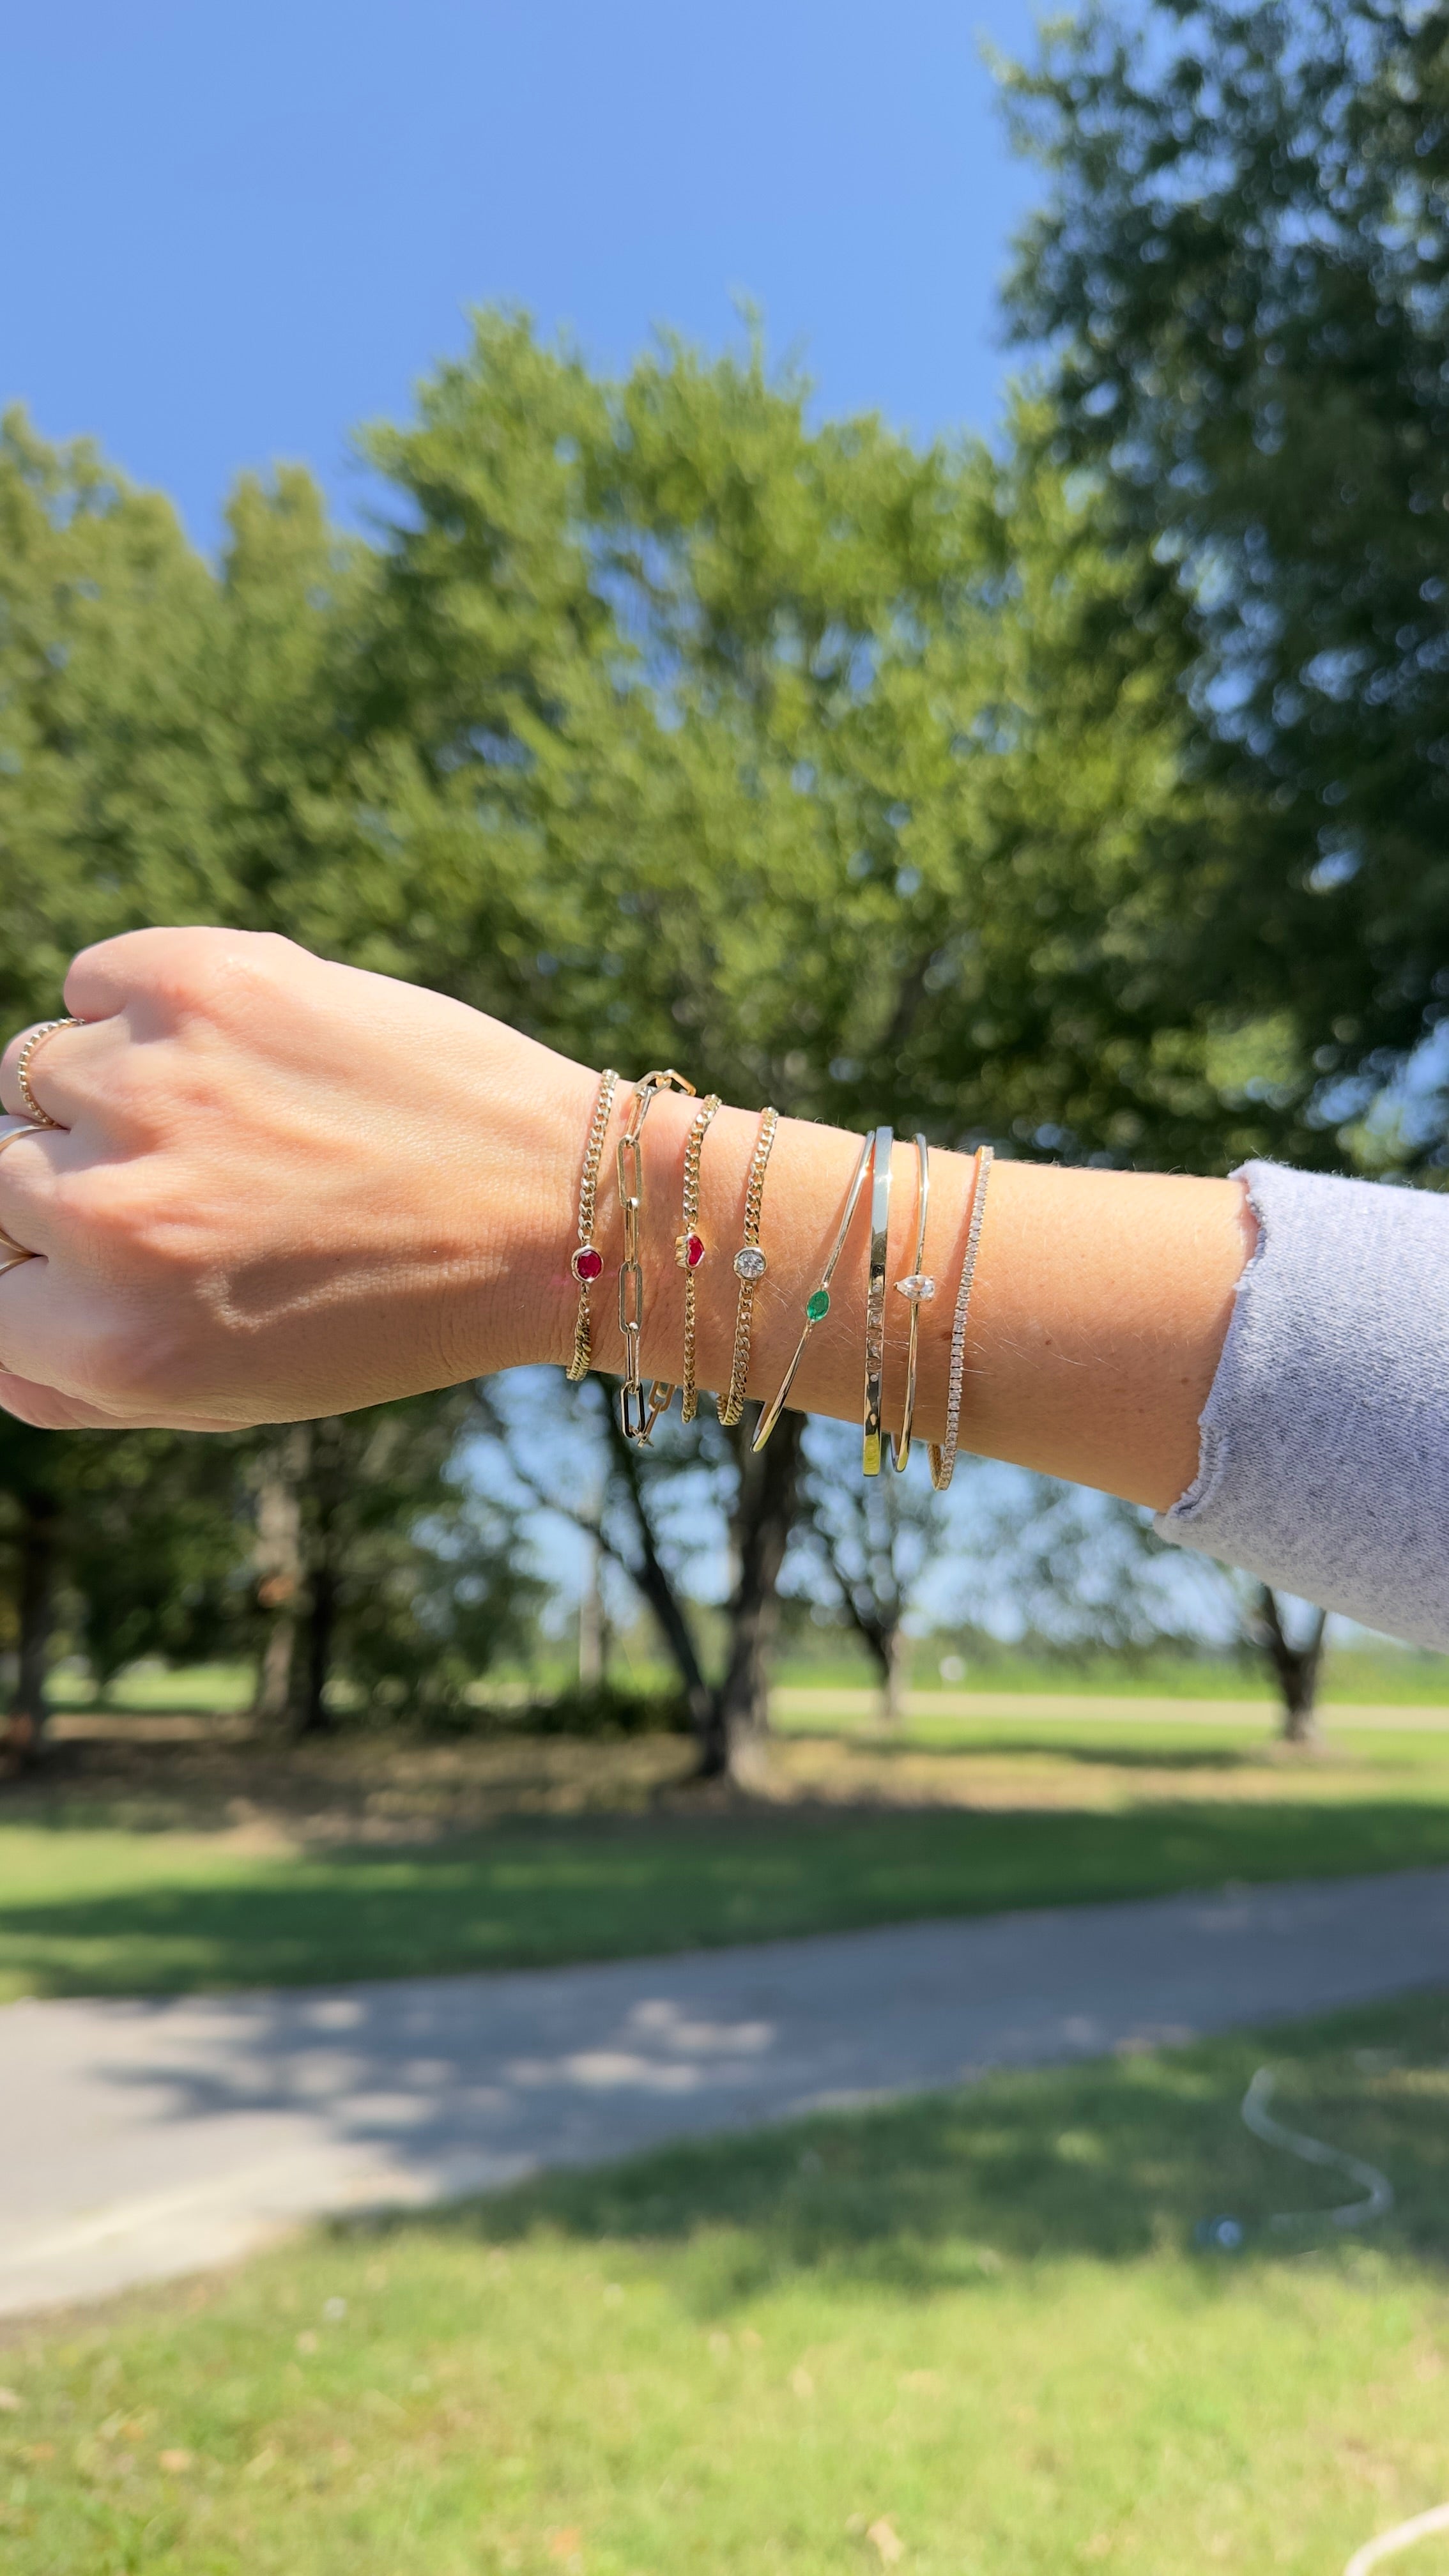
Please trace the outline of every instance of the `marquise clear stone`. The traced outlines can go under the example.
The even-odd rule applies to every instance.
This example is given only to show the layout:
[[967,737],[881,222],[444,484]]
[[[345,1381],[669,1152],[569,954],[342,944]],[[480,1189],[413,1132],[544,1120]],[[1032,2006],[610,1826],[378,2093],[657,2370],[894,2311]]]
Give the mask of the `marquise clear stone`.
[[736,1274],[742,1281],[752,1282],[757,1281],[765,1275],[767,1268],[766,1256],[758,1247],[745,1246],[734,1256],[733,1267]]
[[912,1274],[899,1280],[895,1284],[897,1291],[910,1301],[919,1303],[931,1300],[935,1293],[935,1278],[922,1274]]

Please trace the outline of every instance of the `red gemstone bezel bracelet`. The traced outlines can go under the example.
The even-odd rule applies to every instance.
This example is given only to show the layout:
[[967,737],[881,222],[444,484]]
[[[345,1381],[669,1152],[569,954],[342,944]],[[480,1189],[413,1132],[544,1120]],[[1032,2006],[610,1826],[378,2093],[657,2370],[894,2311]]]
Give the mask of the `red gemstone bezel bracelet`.
[[602,1074],[588,1132],[581,1171],[578,1213],[578,1242],[570,1261],[570,1270],[579,1290],[573,1354],[565,1371],[570,1382],[582,1380],[590,1366],[592,1351],[590,1290],[603,1271],[603,1259],[594,1242],[596,1192],[602,1153],[619,1080],[616,1070],[606,1069]]

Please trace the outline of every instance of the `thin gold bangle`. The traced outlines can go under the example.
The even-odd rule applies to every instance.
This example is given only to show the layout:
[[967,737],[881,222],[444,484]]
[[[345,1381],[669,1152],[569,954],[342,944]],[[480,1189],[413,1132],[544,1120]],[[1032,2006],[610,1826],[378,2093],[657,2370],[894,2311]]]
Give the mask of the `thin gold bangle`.
[[756,1291],[769,1266],[758,1239],[767,1166],[778,1126],[778,1113],[769,1105],[761,1113],[747,1181],[742,1244],[732,1264],[739,1285],[730,1381],[726,1394],[718,1400],[719,1420],[724,1427],[733,1428],[740,1420],[744,1405],[751,1349],[753,1304]]
[[580,1180],[578,1220],[578,1242],[569,1266],[579,1289],[573,1353],[566,1370],[568,1381],[579,1382],[589,1370],[592,1351],[590,1290],[603,1271],[603,1260],[593,1240],[598,1172],[619,1078],[616,1070],[606,1069],[602,1075],[587,1136]]
[[625,1374],[620,1396],[620,1423],[625,1438],[639,1446],[648,1446],[657,1419],[672,1397],[673,1385],[657,1379],[650,1387],[647,1412],[641,1377],[641,1343],[643,1320],[642,1226],[644,1187],[641,1134],[649,1110],[660,1089],[673,1089],[694,1097],[694,1085],[672,1069],[650,1072],[638,1082],[625,1133],[615,1150],[624,1245],[618,1280],[619,1323],[625,1346]]
[[945,1491],[951,1482],[958,1446],[960,1410],[964,1380],[964,1352],[967,1318],[973,1285],[989,1174],[993,1159],[992,1147],[983,1145],[976,1154],[972,1199],[963,1265],[953,1318],[945,1434],[941,1444],[928,1444],[932,1479],[936,1491]]
[[704,1138],[721,1105],[719,1096],[710,1094],[701,1102],[691,1123],[685,1151],[681,1234],[676,1238],[675,1259],[684,1274],[684,1337],[681,1381],[683,1422],[688,1423],[697,1415],[695,1272],[706,1255],[706,1244],[699,1232],[700,1164]]
[[878,1476],[883,1462],[882,1423],[884,1363],[884,1315],[892,1174],[893,1130],[883,1124],[874,1131],[871,1142],[871,1223],[865,1325],[865,1366],[862,1471],[866,1476]]
[[930,1183],[929,1150],[925,1136],[918,1133],[915,1138],[918,1171],[916,1240],[912,1272],[895,1282],[895,1290],[908,1300],[910,1313],[907,1359],[907,1383],[900,1434],[892,1436],[891,1449],[895,1471],[904,1472],[910,1455],[917,1384],[920,1306],[935,1296],[935,1280],[924,1271],[925,1244]]
[[812,1330],[830,1310],[830,1284],[842,1252],[870,1164],[874,1137],[869,1135],[862,1144],[831,1253],[817,1287],[806,1302],[804,1327],[777,1393],[759,1423],[751,1447],[757,1452],[763,1449],[776,1426],[787,1399]]

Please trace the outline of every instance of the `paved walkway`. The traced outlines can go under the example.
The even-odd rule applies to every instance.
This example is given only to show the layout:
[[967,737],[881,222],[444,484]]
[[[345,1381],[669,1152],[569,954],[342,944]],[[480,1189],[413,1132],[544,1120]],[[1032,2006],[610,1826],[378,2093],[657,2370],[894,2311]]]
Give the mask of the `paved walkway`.
[[0,2011],[0,2314],[81,2299],[228,2259],[302,2215],[386,2202],[414,2205],[511,2180],[543,2165],[595,2161],[667,2140],[969,2079],[992,2066],[1047,2063],[1319,2010],[1449,1979],[1449,1870],[909,1926],[815,1939],[571,1969],[129,2003],[23,2002]]

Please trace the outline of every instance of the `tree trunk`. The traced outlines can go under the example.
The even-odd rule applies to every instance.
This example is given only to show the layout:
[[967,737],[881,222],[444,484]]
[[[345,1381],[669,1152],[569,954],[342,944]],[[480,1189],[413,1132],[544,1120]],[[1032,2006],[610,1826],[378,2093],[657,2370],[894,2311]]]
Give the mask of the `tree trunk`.
[[257,1493],[255,1550],[256,1600],[266,1620],[252,1705],[252,1719],[261,1728],[281,1730],[292,1707],[292,1684],[303,1579],[300,1490],[310,1456],[310,1424],[291,1425],[263,1463]]
[[1326,1612],[1316,1610],[1308,1644],[1295,1648],[1288,1640],[1274,1590],[1264,1583],[1260,1588],[1257,1634],[1272,1670],[1284,1706],[1280,1741],[1295,1745],[1314,1744],[1321,1739],[1316,1715],[1316,1699],[1324,1645]]
[[898,1622],[889,1627],[884,1643],[884,1673],[881,1696],[880,1721],[882,1727],[894,1731],[900,1727],[904,1714],[904,1701],[909,1662],[908,1641],[903,1625]]
[[54,1594],[59,1535],[59,1505],[52,1491],[34,1486],[21,1493],[18,1608],[19,1625],[17,1681],[7,1731],[6,1748],[14,1764],[24,1765],[41,1740],[48,1714],[47,1676],[50,1645],[54,1619]]
[[755,1454],[746,1435],[737,1442],[741,1470],[732,1527],[738,1576],[730,1607],[729,1657],[723,1681],[712,1697],[709,1726],[701,1745],[701,1777],[729,1776],[748,1785],[757,1767],[768,1724],[769,1659],[778,1617],[778,1582],[796,1513],[804,1417],[788,1412],[782,1416],[765,1451]]
[[701,1771],[709,1775],[708,1749],[714,1729],[714,1698],[702,1670],[692,1630],[660,1552],[645,1498],[637,1451],[624,1436],[607,1385],[597,1379],[610,1448],[630,1502],[639,1545],[639,1563],[629,1571],[654,1616],[683,1688],[691,1727],[700,1748]]
[[597,1689],[606,1677],[606,1622],[600,1580],[600,1549],[595,1542],[591,1547],[588,1580],[579,1602],[578,1649],[578,1681],[582,1691]]
[[311,1737],[332,1731],[335,1722],[327,1706],[326,1691],[332,1663],[340,1595],[340,1573],[334,1547],[341,1467],[339,1424],[334,1418],[311,1425],[303,1548],[307,1570],[304,1613],[305,1650],[299,1672],[293,1665],[292,1726],[295,1737]]
[[296,1713],[295,1731],[298,1736],[312,1736],[332,1731],[336,1723],[326,1703],[326,1688],[330,1673],[338,1603],[338,1585],[335,1571],[324,1555],[314,1568],[309,1589],[304,1687]]

